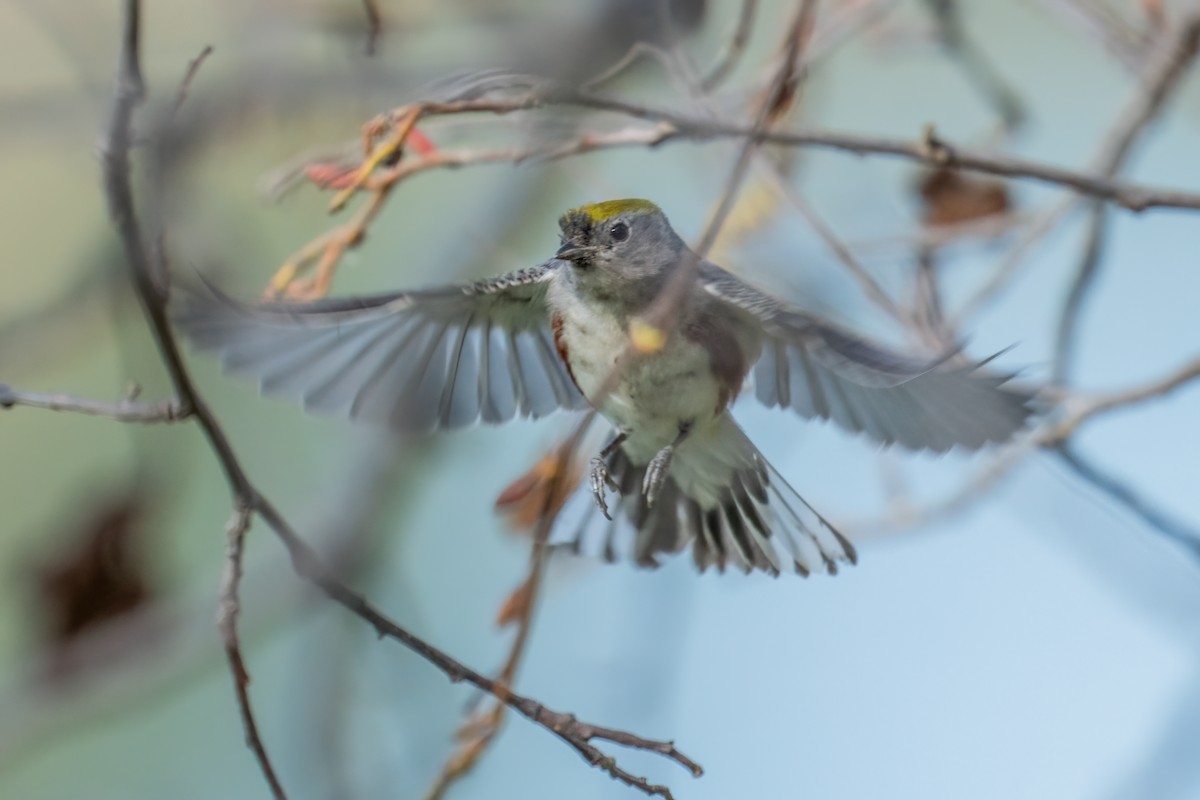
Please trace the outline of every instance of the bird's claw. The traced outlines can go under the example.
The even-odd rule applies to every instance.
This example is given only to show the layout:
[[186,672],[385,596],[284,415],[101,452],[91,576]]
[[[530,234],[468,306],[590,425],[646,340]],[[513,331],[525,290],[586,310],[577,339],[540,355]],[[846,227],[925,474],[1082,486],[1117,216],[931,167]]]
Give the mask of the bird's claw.
[[617,488],[610,477],[605,459],[601,456],[596,456],[591,459],[590,487],[597,504],[605,518],[612,520],[605,497],[605,488]]
[[668,446],[659,451],[652,459],[647,466],[646,472],[643,480],[642,491],[646,498],[647,506],[653,506],[667,475],[673,457],[674,447]]

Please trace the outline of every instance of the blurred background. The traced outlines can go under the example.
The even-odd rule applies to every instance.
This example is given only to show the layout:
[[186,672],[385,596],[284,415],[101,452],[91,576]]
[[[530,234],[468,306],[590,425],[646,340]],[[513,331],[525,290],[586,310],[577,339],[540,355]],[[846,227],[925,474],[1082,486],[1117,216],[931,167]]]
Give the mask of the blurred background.
[[[743,402],[735,414],[788,480],[857,542],[861,564],[834,579],[697,574],[685,555],[652,572],[584,559],[552,558],[516,688],[590,722],[675,741],[707,771],[700,780],[649,754],[616,750],[622,764],[685,797],[1200,798],[1200,549],[1191,534],[1200,529],[1200,389],[1194,384],[1095,419],[1072,437],[1072,451],[1109,479],[1107,490],[1044,449],[936,457],[886,452],[833,428]],[[200,270],[236,296],[255,297],[292,253],[342,221],[303,166],[355,160],[361,126],[381,111],[448,91],[446,77],[492,66],[583,81],[607,70],[639,39],[667,54],[636,60],[601,90],[685,113],[750,120],[795,4],[672,1],[664,17],[637,0],[582,3],[380,0],[376,37],[359,1],[157,2],[146,3],[142,51],[151,101],[139,119],[148,132],[172,114],[180,145],[165,164],[136,149],[139,182],[169,187],[142,211],[164,224],[171,267],[183,276]],[[0,798],[256,798],[270,795],[243,735],[215,618],[231,503],[223,477],[194,425],[138,425],[19,407],[0,416]],[[786,298],[911,348],[950,334],[980,358],[1009,346],[998,362],[1039,386],[1050,379],[1065,298],[1098,223],[1097,280],[1083,308],[1065,382],[1072,397],[1149,385],[1197,356],[1200,232],[1194,212],[1100,213],[1049,185],[930,171],[911,161],[810,149],[764,150],[713,253],[722,264]],[[803,79],[777,124],[919,141],[926,124],[952,144],[1088,171],[1122,127],[1165,45],[1197,10],[1193,2],[822,0],[806,45]],[[188,360],[252,477],[346,578],[393,618],[482,672],[502,665],[514,633],[495,624],[497,610],[526,574],[529,545],[493,507],[494,498],[570,430],[570,415],[402,442],[266,398],[201,357]],[[105,213],[95,142],[107,116],[119,36],[119,2],[13,0],[0,4],[0,225],[6,250],[0,304],[0,384],[116,401],[135,383],[146,401],[170,394]],[[478,698],[307,587],[270,531],[256,523],[247,554],[242,633],[262,735],[291,798],[422,798],[454,749],[453,733]],[[545,260],[557,245],[556,217],[570,206],[613,197],[652,197],[689,241],[699,239],[737,154],[737,141],[676,142],[561,159],[428,171],[398,185],[362,243],[341,258],[332,294],[381,291],[495,274]],[[587,765],[545,730],[515,718],[450,797],[599,798],[640,796]],[[1129,180],[1188,191],[1200,186],[1200,80],[1183,68],[1119,168]],[[527,115],[438,119],[420,127],[436,149],[529,146],[632,125],[635,119],[550,109]],[[872,302],[804,210],[809,208],[914,321],[897,326]],[[184,72],[206,44],[214,48],[178,104]],[[741,20],[749,36],[718,73]]]

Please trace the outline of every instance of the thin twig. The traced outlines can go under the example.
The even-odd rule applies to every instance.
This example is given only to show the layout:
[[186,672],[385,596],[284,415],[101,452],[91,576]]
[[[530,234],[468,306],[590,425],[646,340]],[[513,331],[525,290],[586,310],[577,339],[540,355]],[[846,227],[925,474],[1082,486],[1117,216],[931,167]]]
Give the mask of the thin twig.
[[1137,406],[1148,400],[1164,397],[1200,378],[1200,355],[1159,379],[1130,389],[1091,397],[1068,397],[1060,403],[1063,413],[1057,419],[1053,419],[1002,449],[986,467],[944,499],[921,508],[897,509],[885,519],[852,526],[861,533],[873,530],[917,527],[948,517],[962,510],[995,486],[1029,455],[1041,448],[1056,448],[1065,443],[1086,423],[1115,410]]
[[592,90],[609,83],[626,71],[644,57],[649,58],[659,63],[672,81],[678,83],[678,78],[676,66],[671,57],[662,47],[654,43],[640,40],[632,43],[623,55],[614,63],[595,76],[580,84],[581,88],[588,90]]
[[[1135,96],[1126,108],[1114,129],[1097,172],[1104,176],[1112,176],[1121,168],[1139,136],[1157,116],[1195,56],[1200,32],[1200,11],[1193,11],[1156,49]],[[1064,303],[1057,330],[1052,375],[1052,383],[1061,384],[1067,376],[1083,307],[1097,276],[1109,222],[1108,208],[1094,200],[1089,207],[1089,218],[1084,251]]]
[[[781,173],[779,163],[757,152],[752,159],[757,172],[774,192],[789,202],[861,287],[868,298],[901,325],[908,323],[906,317],[870,273],[859,261],[843,241]],[[817,42],[815,19],[812,8],[803,9],[795,35],[804,39],[803,63],[799,51],[793,53],[785,46],[772,70],[773,85],[766,88],[768,102],[762,107],[768,110],[769,121],[776,124],[786,118],[786,113],[797,101],[801,65],[811,62]],[[709,118],[721,117],[720,109],[704,95],[705,86],[692,86],[689,92]],[[786,76],[783,87],[773,88],[780,76]],[[753,12],[743,5],[743,15]],[[777,92],[774,102],[769,101],[772,92]],[[790,74],[786,71],[790,62],[792,66]]]
[[371,56],[375,54],[382,29],[382,17],[377,4],[377,0],[362,0],[367,22],[367,32],[365,46],[366,55]]
[[794,91],[800,57],[811,28],[816,6],[815,0],[802,0],[785,37],[782,57],[777,71],[757,113],[751,128],[728,175],[716,209],[712,214],[704,232],[696,247],[697,254],[703,259],[718,238],[721,229],[736,201],[741,184],[756,152],[763,141],[760,137],[767,132],[776,113]]
[[913,325],[923,338],[947,351],[951,351],[955,346],[953,330],[947,327],[946,323],[938,278],[938,252],[933,248],[921,247],[916,250],[916,272],[911,317]]
[[[528,574],[514,593],[521,605],[516,618],[517,631],[504,664],[496,677],[504,686],[512,686],[519,666],[529,643],[535,611],[551,549],[545,545],[561,507],[556,505],[564,495],[563,484],[571,479],[570,467],[583,436],[595,415],[591,414],[577,424],[571,435],[554,450],[555,467],[545,491],[531,545]],[[448,759],[434,783],[425,795],[425,800],[440,800],[452,784],[466,775],[478,762],[500,731],[506,705],[497,700],[489,711],[472,715],[460,729],[459,734],[464,740],[458,751]]]
[[914,231],[852,240],[846,243],[847,247],[860,254],[868,252],[906,258],[917,248],[941,249],[953,245],[961,245],[969,242],[984,248],[991,246],[998,240],[1036,222],[1037,217],[1033,214],[1008,211],[960,222],[943,224],[920,224]]
[[227,559],[220,590],[217,626],[221,634],[234,685],[235,692],[245,733],[246,744],[253,752],[276,800],[286,800],[286,794],[276,774],[263,743],[249,697],[250,677],[243,658],[237,628],[237,619],[240,613],[239,589],[243,574],[243,559],[245,538],[251,522],[252,512],[247,506],[237,507],[227,526]]
[[859,285],[866,297],[900,323],[905,323],[905,315],[879,283],[801,193],[790,186],[776,174],[777,182],[789,203],[793,206],[851,275]]
[[1068,399],[1067,404],[1078,406],[1057,423],[1049,427],[1039,440],[1039,444],[1056,444],[1066,441],[1080,425],[1096,416],[1108,413],[1113,410],[1138,404],[1150,399],[1166,396],[1181,387],[1200,377],[1200,357],[1196,357],[1162,378],[1132,389],[1072,401]]
[[[664,138],[664,142],[679,138],[698,140],[713,138],[748,138],[762,143],[821,148],[861,155],[891,156],[942,167],[948,167],[1005,177],[1031,180],[1061,186],[1138,212],[1156,208],[1200,209],[1200,194],[1157,188],[1067,169],[1027,159],[985,154],[954,146],[940,137],[926,136],[916,142],[905,140],[838,132],[812,130],[792,131],[759,130],[734,123],[698,118],[685,114],[591,93],[562,91],[540,97],[541,104],[562,104],[615,112],[638,118],[668,123],[675,128],[675,136]],[[497,105],[506,111],[532,108],[539,104],[535,98],[525,96],[515,104],[488,102],[480,110],[496,111]]]
[[173,118],[177,114],[186,101],[192,83],[199,69],[207,58],[215,51],[212,45],[206,45],[196,57],[190,62],[181,81],[171,113]]
[[806,50],[805,61],[810,66],[814,66],[828,58],[843,45],[881,21],[899,5],[901,0],[858,0],[851,3],[836,3],[823,14],[822,23]]
[[144,423],[164,423],[181,421],[192,416],[192,409],[177,400],[170,400],[153,403],[142,403],[131,400],[124,400],[117,403],[109,403],[60,394],[46,394],[19,390],[0,383],[0,408],[10,408],[22,406],[104,417],[121,422]]
[[938,39],[951,58],[955,59],[966,78],[1000,116],[1004,130],[1010,132],[1016,129],[1024,119],[1025,112],[1018,96],[1008,85],[984,52],[966,32],[961,19],[958,0],[926,0],[938,29]]
[[[1169,46],[1159,50],[1160,57],[1147,73],[1147,80],[1140,84],[1135,95],[1103,141],[1090,164],[1090,170],[1096,175],[1110,178],[1118,172],[1129,152],[1134,140],[1158,110],[1145,106],[1149,99],[1160,107],[1166,96],[1155,97],[1142,87],[1147,83],[1157,87],[1161,93],[1169,90],[1169,84],[1179,78],[1168,73],[1173,60],[1160,58],[1172,50]],[[1002,290],[1014,280],[1019,268],[1034,245],[1055,230],[1081,203],[1081,196],[1068,196],[1057,202],[1025,230],[1021,237],[1008,251],[985,283],[962,304],[950,323],[950,330],[959,330],[964,323],[997,298]],[[1076,270],[1077,282],[1081,277],[1080,302],[1086,291],[1086,285],[1095,274],[1107,225],[1104,205],[1094,202],[1089,205],[1090,213],[1083,254]]]
[[619,766],[615,760],[590,743],[594,738],[659,754],[679,764],[697,776],[703,773],[699,765],[677,750],[672,742],[648,739],[630,733],[592,726],[579,721],[572,715],[550,710],[539,702],[511,691],[505,684],[473,670],[401,627],[378,611],[360,595],[348,588],[329,573],[312,550],[294,532],[274,507],[258,496],[258,513],[282,538],[291,555],[294,569],[331,598],[370,624],[379,636],[395,639],[437,667],[453,682],[465,681],[495,697],[527,718],[550,730],[590,764],[606,771],[613,777],[649,794],[671,797],[667,787],[650,784],[643,778],[630,774]]
[[743,56],[752,29],[757,10],[757,0],[742,0],[738,18],[733,34],[701,83],[702,90],[710,92],[722,83]]
[[1072,445],[1064,443],[1055,448],[1055,452],[1062,462],[1080,477],[1123,506],[1160,534],[1190,550],[1194,556],[1200,556],[1200,531],[1194,530],[1172,518],[1139,493],[1134,488],[1085,457]]
[[1009,247],[1002,260],[992,271],[987,281],[962,304],[949,323],[949,331],[961,330],[967,320],[977,315],[990,303],[997,299],[1003,289],[1012,282],[1026,256],[1036,244],[1058,227],[1075,208],[1080,198],[1070,194],[1045,211],[1023,230],[1019,239]]
[[[645,314],[642,321],[648,330],[664,331],[666,323],[677,314],[688,289],[692,286],[699,263],[713,246],[737,198],[740,186],[775,112],[793,89],[798,64],[815,9],[815,0],[802,0],[787,33],[782,50],[784,54],[777,72],[757,114],[754,122],[737,155],[715,209],[694,251],[673,273],[670,279]],[[649,338],[661,347],[666,338],[658,334]]]
[[1099,3],[1088,0],[1041,0],[1043,6],[1047,7],[1064,22],[1072,26],[1086,37],[1096,41],[1128,69],[1135,72],[1139,70],[1151,43],[1150,37],[1136,30]]

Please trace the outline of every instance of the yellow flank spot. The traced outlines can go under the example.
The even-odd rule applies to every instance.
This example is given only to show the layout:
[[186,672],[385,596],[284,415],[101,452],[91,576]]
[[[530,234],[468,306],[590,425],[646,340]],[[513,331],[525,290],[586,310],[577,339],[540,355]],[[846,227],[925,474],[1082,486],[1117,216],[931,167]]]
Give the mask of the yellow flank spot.
[[658,207],[649,200],[633,198],[607,201],[584,205],[567,213],[580,213],[586,216],[594,223],[601,222],[619,214],[629,212],[650,212],[657,211]]
[[665,346],[667,338],[665,331],[639,318],[634,318],[630,324],[629,334],[633,348],[641,354],[650,354],[658,352]]

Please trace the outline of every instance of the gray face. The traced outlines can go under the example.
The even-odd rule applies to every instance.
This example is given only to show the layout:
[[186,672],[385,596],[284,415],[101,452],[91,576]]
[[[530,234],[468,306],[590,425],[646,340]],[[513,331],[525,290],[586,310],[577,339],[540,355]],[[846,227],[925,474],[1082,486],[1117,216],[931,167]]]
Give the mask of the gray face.
[[576,286],[602,294],[624,294],[626,289],[639,291],[652,288],[645,284],[657,284],[679,261],[685,245],[675,233],[660,210],[637,209],[615,214],[597,221],[582,211],[571,212],[560,219],[563,247],[559,256],[571,262]]

